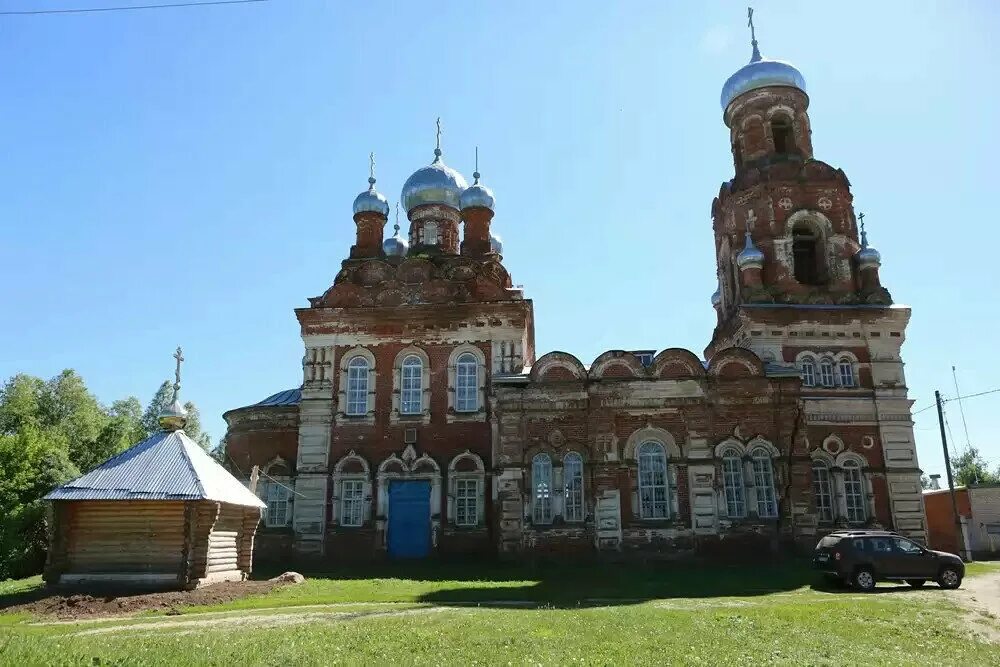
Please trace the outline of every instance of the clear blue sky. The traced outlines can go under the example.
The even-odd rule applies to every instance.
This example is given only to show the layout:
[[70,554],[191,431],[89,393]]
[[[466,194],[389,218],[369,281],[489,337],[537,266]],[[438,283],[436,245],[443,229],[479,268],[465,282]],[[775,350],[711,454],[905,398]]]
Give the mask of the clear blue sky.
[[[394,202],[407,175],[432,158],[435,116],[443,117],[445,161],[469,175],[478,143],[484,180],[498,196],[495,228],[505,239],[505,264],[535,303],[538,350],[565,349],[588,362],[605,349],[685,346],[700,355],[715,324],[708,297],[716,286],[709,204],[733,168],[718,100],[721,84],[750,57],[743,2],[354,3],[314,0],[276,0],[248,5],[58,16],[0,16],[0,267],[0,378],[22,371],[47,377],[71,366],[106,403],[133,393],[145,402],[171,371],[176,344],[186,349],[184,397],[197,402],[215,439],[223,433],[222,412],[300,383],[301,343],[293,310],[329,286],[353,240],[350,202],[366,185],[368,152],[377,152],[379,188]],[[884,262],[882,276],[897,301],[914,307],[903,358],[916,410],[931,404],[935,387],[953,395],[951,364],[957,365],[963,394],[999,387],[996,216],[1000,47],[1000,3],[983,2],[756,2],[756,20],[763,53],[795,62],[808,80],[815,156],[845,170]],[[989,424],[1000,407],[1000,393],[965,402],[971,441],[998,462],[1000,444]],[[934,412],[918,414],[916,432],[921,463],[927,472],[943,472]],[[0,0],[0,11],[119,4],[128,0]],[[953,435],[965,445],[956,403],[949,410]]]

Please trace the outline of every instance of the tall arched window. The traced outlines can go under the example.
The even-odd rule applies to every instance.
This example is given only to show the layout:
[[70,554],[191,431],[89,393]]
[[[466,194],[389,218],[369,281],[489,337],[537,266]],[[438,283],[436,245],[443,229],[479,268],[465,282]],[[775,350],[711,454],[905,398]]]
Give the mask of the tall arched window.
[[478,372],[479,366],[476,357],[471,353],[463,353],[456,361],[455,411],[460,412],[475,412],[479,410],[479,385]]
[[369,365],[367,359],[361,356],[356,356],[349,361],[348,366],[346,415],[358,416],[367,414],[368,408],[369,376]]
[[663,519],[669,516],[667,477],[667,465],[665,451],[663,445],[657,442],[644,442],[638,449],[639,490],[640,502],[640,517],[646,519]]
[[834,520],[832,487],[829,469],[826,463],[821,460],[815,460],[812,465],[812,473],[813,489],[815,500],[818,520],[822,522],[830,522]]
[[771,456],[767,450],[760,448],[752,452],[751,458],[757,501],[757,513],[760,518],[777,518],[777,509],[773,470]]
[[578,522],[584,520],[583,460],[580,454],[572,452],[566,455],[563,460],[564,490],[565,498],[564,517],[567,522]]
[[743,483],[742,462],[741,458],[735,450],[728,450],[723,454],[722,463],[723,486],[727,511],[727,515],[731,518],[743,518],[746,513]]
[[793,153],[795,149],[793,126],[791,122],[787,117],[781,116],[776,116],[771,122],[771,129],[774,146],[776,154],[783,155]]
[[863,523],[866,518],[864,487],[861,468],[857,461],[849,459],[842,463],[844,479],[844,489],[848,523]]
[[800,373],[803,386],[812,387],[816,385],[816,374],[815,363],[813,359],[809,357],[802,360]]
[[546,454],[537,454],[532,461],[533,513],[533,523],[538,524],[548,524],[552,522],[553,511],[551,491],[552,487],[552,465],[550,457]]
[[400,399],[400,413],[409,415],[420,414],[422,410],[423,389],[422,385],[423,373],[423,365],[421,359],[414,355],[410,355],[405,358],[401,366]]
[[820,360],[819,373],[820,384],[824,387],[834,387],[834,365],[832,360],[828,358],[824,358]]
[[822,284],[821,268],[819,264],[820,256],[820,236],[813,228],[801,222],[792,229],[792,245],[794,264],[794,274],[797,281],[804,284],[813,285]]
[[437,223],[433,221],[426,222],[423,229],[424,233],[423,243],[426,245],[436,245],[439,243],[438,232],[438,227]]
[[839,383],[842,387],[851,388],[855,386],[855,380],[853,366],[852,362],[848,359],[841,359],[838,364]]

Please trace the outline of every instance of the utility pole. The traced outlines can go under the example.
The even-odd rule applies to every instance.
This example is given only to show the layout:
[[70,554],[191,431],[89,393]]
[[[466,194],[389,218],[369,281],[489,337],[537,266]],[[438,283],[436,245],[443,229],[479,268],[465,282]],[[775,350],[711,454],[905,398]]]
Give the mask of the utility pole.
[[957,500],[945,430],[943,414],[943,402],[939,391],[935,390],[935,396],[939,425],[947,476],[949,487],[957,538],[959,542],[958,546],[960,551],[963,551],[964,539],[960,517],[957,505]]

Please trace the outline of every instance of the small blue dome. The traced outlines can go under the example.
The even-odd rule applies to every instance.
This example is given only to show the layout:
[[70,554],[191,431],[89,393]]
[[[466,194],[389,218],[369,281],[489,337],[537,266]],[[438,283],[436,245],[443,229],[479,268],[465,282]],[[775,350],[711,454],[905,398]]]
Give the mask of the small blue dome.
[[468,187],[466,180],[459,172],[445,165],[440,156],[440,152],[436,150],[436,156],[433,163],[414,172],[406,181],[402,189],[401,200],[407,213],[419,206],[427,204],[440,204],[449,206],[455,209],[460,209],[460,199],[462,194]]
[[[880,253],[874,248],[868,246],[867,234],[862,224],[861,231],[861,247],[855,255],[859,268],[878,268],[881,264],[881,260]],[[862,218],[865,216],[862,214]]]
[[383,251],[388,256],[404,256],[407,254],[409,247],[408,241],[400,236],[399,231],[399,226],[396,224],[394,235],[383,242]]
[[794,87],[806,93],[806,85],[804,77],[794,66],[787,62],[762,58],[754,45],[754,53],[750,62],[735,73],[727,80],[723,87],[720,100],[724,112],[735,98],[749,91],[769,86],[785,86]]
[[719,289],[717,288],[711,296],[711,305],[714,307],[718,307],[721,303],[721,294]]
[[748,268],[762,268],[765,260],[764,254],[753,243],[750,233],[747,231],[745,245],[742,251],[737,255],[737,265],[740,270]]
[[460,202],[460,206],[461,210],[472,208],[480,207],[495,211],[495,198],[491,190],[485,186],[479,183],[480,174],[477,170],[474,174],[474,184],[461,193]]
[[502,255],[503,251],[503,244],[502,240],[500,236],[491,231],[490,234],[490,238],[491,252]]
[[375,178],[369,178],[370,185],[368,190],[364,191],[357,196],[353,204],[353,210],[354,214],[365,212],[373,212],[378,213],[384,217],[387,217],[389,212],[389,205],[387,199],[374,188]]

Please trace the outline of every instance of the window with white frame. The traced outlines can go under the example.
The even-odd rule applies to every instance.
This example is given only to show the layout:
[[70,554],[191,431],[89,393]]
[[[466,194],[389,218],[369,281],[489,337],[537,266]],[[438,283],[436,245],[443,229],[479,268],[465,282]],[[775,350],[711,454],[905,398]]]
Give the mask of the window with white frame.
[[751,463],[753,472],[757,503],[757,513],[760,518],[777,518],[777,508],[772,461],[769,453],[764,448],[758,448],[751,453]]
[[816,373],[815,364],[812,358],[806,358],[801,362],[800,373],[803,386],[810,387],[815,386],[816,382]]
[[478,523],[479,510],[478,506],[479,498],[479,482],[475,479],[457,479],[455,487],[455,525],[466,527],[475,527]]
[[584,520],[583,460],[579,453],[571,452],[564,457],[563,464],[565,504],[564,509],[564,519],[569,522],[578,522]]
[[346,414],[352,416],[366,415],[368,410],[369,376],[369,365],[368,360],[361,356],[356,356],[349,361],[347,371]]
[[424,235],[423,243],[426,245],[436,245],[439,243],[438,234],[438,227],[437,223],[433,221],[426,222],[423,229]]
[[455,410],[459,412],[475,412],[479,410],[479,381],[478,374],[479,366],[478,361],[473,354],[468,352],[460,355],[456,361]]
[[855,378],[853,364],[849,359],[841,359],[838,364],[839,383],[842,387],[851,388],[855,386]]
[[291,495],[291,491],[284,485],[275,481],[267,482],[265,524],[268,527],[282,527],[288,525],[290,517],[289,506],[289,499]]
[[553,514],[552,483],[552,464],[551,459],[546,453],[536,454],[532,461],[533,514],[533,523],[538,524],[548,524],[552,522]]
[[832,360],[825,358],[820,361],[820,384],[825,387],[830,387],[834,386],[834,368]]
[[829,468],[825,462],[821,460],[815,460],[812,464],[812,473],[813,489],[815,500],[818,520],[822,522],[831,522],[834,518],[832,485]]
[[364,484],[364,480],[343,480],[341,483],[341,506],[340,525],[350,527],[358,527],[363,524]]
[[414,355],[409,355],[403,361],[400,371],[400,414],[413,415],[422,413],[423,391],[423,365],[421,359]]
[[728,517],[733,518],[743,518],[746,513],[742,464],[742,459],[736,450],[727,450],[722,456],[722,471],[724,496]]
[[848,459],[842,465],[844,484],[844,495],[846,503],[847,519],[849,523],[861,523],[865,521],[866,517],[864,484],[859,462]]
[[665,450],[661,443],[649,441],[640,445],[638,449],[639,494],[640,506],[640,517],[644,519],[664,519],[669,517],[669,499],[667,481],[667,464]]

